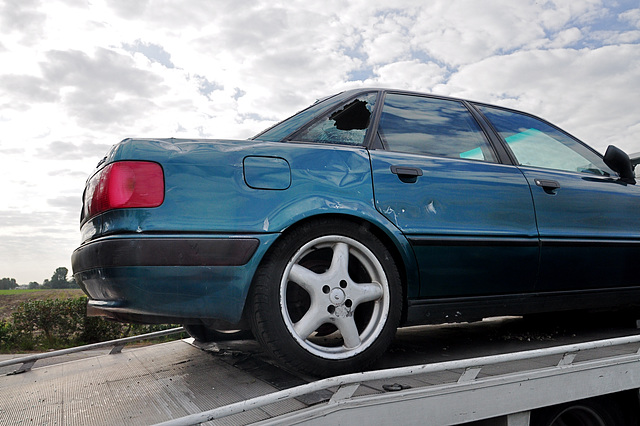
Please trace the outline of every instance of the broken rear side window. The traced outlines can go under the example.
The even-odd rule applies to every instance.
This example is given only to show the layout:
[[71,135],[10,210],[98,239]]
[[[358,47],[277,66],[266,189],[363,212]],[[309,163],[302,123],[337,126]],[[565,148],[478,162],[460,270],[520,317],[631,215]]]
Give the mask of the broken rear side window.
[[364,141],[367,129],[370,123],[377,93],[373,92],[358,97],[339,107],[322,119],[301,132],[295,135],[292,139],[297,141],[354,145],[362,145]]

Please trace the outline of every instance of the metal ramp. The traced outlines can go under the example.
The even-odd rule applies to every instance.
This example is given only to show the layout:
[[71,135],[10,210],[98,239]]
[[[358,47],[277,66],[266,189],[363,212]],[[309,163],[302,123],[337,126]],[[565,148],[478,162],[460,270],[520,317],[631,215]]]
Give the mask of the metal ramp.
[[[175,425],[204,423],[213,425],[268,424],[417,424],[452,425],[475,421],[474,425],[528,425],[529,410],[547,405],[640,387],[640,334],[630,336],[517,352],[394,368],[317,380],[283,371],[265,359],[256,342],[248,341],[196,346],[192,339],[126,349],[119,353],[97,355],[53,365],[37,365],[23,374],[0,376],[0,425],[32,424],[37,425],[143,425],[164,422]],[[0,375],[9,371],[0,361]]]
[[[220,356],[215,356],[184,341],[172,342],[129,349],[114,355],[104,355],[32,369],[29,373],[0,377],[0,425],[149,425],[278,391],[278,389],[231,365]],[[230,417],[215,424],[249,424],[306,407],[302,402],[292,399],[260,409]]]

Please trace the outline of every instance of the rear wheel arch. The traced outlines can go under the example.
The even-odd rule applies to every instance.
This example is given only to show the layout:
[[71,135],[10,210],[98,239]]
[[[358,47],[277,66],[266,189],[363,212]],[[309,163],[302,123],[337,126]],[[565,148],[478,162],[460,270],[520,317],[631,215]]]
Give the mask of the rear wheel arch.
[[[401,317],[401,324],[405,322],[407,314],[408,299],[409,291],[409,276],[406,264],[398,246],[402,242],[396,242],[381,226],[360,217],[346,214],[321,214],[309,217],[299,221],[291,225],[284,229],[279,237],[263,255],[258,268],[260,268],[273,250],[274,246],[283,238],[297,229],[310,223],[328,221],[346,222],[354,225],[362,227],[382,242],[390,253],[397,268],[400,276],[403,293],[403,309]],[[247,303],[245,303],[245,308],[243,314],[243,318],[248,318]],[[251,287],[254,286],[252,281]]]

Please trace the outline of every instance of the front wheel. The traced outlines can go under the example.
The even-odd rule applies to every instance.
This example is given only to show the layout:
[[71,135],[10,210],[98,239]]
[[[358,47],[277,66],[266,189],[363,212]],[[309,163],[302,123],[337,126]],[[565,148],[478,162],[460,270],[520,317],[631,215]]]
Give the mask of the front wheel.
[[306,224],[286,235],[265,259],[254,280],[250,302],[252,327],[257,339],[276,360],[293,369],[324,376],[362,370],[374,361],[386,350],[394,335],[400,319],[402,304],[402,288],[397,268],[389,252],[383,244],[363,226],[327,220]]

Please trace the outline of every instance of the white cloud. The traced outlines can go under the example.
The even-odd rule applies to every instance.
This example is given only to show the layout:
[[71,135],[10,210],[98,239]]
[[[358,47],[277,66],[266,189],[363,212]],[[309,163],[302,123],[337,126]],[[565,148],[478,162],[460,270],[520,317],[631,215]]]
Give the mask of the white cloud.
[[620,14],[619,17],[622,21],[625,21],[630,23],[635,26],[635,27],[640,29],[640,9],[631,9]]
[[393,13],[387,13],[379,15],[375,22],[367,29],[363,35],[363,52],[366,55],[368,64],[372,65],[387,64],[392,63],[398,60],[405,60],[410,58],[411,38],[407,33],[408,28],[414,25],[415,21],[407,18],[401,14]]
[[0,6],[0,25],[3,29],[3,34],[10,36],[17,36],[22,43],[29,44],[35,43],[42,38],[43,30],[43,26],[47,19],[47,15],[39,10],[41,4],[41,0],[5,0]]
[[432,91],[436,86],[444,81],[446,74],[446,70],[433,63],[426,64],[416,60],[398,62],[390,63],[375,69],[376,77],[366,80],[365,85],[380,87],[396,88],[400,87],[409,90],[428,92]]
[[560,48],[573,45],[584,37],[581,30],[575,27],[573,27],[568,29],[558,32],[553,39],[548,45],[548,48]]

